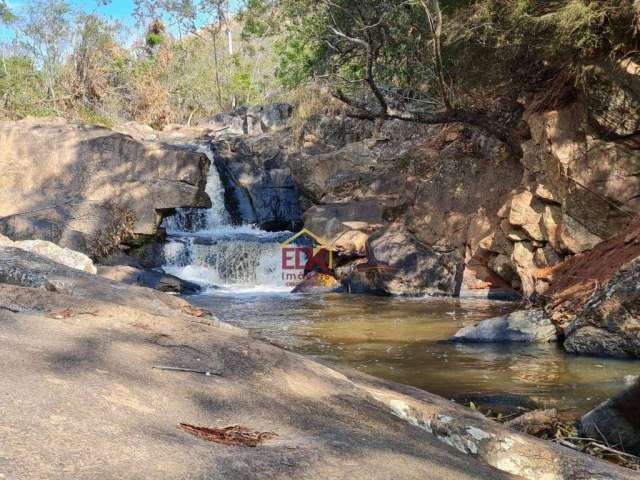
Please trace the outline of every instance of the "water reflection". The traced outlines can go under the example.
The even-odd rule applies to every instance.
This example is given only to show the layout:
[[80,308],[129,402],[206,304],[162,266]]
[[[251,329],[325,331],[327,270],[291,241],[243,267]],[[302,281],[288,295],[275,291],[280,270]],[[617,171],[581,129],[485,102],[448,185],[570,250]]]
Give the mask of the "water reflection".
[[543,407],[554,407],[575,413],[585,411],[624,387],[624,377],[640,372],[640,362],[569,356],[552,344],[526,346],[518,345],[472,345],[452,344],[445,341],[458,329],[482,319],[506,313],[514,308],[513,304],[481,301],[385,298],[331,294],[322,296],[280,294],[272,295],[201,296],[196,298],[196,302],[213,310],[224,320],[249,329],[255,334],[273,339],[286,344],[296,351],[321,357],[334,362],[347,365],[376,376],[415,386],[458,401],[495,402],[496,396],[522,404],[527,397]]

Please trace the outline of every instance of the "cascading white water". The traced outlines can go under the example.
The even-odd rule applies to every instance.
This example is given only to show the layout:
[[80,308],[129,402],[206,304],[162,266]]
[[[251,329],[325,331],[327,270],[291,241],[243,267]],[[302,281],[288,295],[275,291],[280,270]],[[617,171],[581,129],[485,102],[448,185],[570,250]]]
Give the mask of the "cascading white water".
[[174,215],[165,219],[163,226],[169,235],[180,235],[188,232],[192,233],[199,232],[213,231],[217,228],[230,225],[230,218],[224,204],[224,187],[215,166],[212,152],[208,147],[202,146],[197,150],[205,155],[209,158],[211,165],[205,189],[211,200],[213,206],[209,209],[191,209],[189,208],[177,209]]
[[204,287],[217,292],[235,292],[286,291],[290,290],[283,278],[281,267],[281,249],[280,244],[289,234],[285,232],[273,233],[264,231],[250,225],[233,226],[224,204],[224,187],[214,163],[212,151],[203,147],[200,151],[206,154],[212,162],[207,181],[206,191],[212,201],[212,209],[178,209],[174,215],[165,219],[163,226],[167,231],[169,238],[163,253],[165,261],[164,270],[183,279],[197,283]]

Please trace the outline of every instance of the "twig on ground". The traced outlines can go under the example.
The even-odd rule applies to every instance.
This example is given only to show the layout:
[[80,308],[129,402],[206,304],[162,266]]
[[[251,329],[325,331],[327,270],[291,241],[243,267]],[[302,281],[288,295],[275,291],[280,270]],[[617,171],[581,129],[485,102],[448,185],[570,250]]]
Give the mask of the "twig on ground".
[[193,369],[187,368],[167,366],[153,366],[152,368],[154,369],[170,371],[181,372],[195,373],[200,374],[207,376],[215,375],[220,377],[222,374],[221,372],[206,370]]

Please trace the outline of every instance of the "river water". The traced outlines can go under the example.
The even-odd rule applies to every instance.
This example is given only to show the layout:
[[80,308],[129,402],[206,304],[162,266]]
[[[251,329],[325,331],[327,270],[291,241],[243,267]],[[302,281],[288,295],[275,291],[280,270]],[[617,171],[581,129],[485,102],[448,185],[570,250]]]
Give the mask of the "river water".
[[567,355],[554,344],[530,345],[453,344],[446,341],[459,328],[479,320],[505,313],[515,308],[512,304],[473,300],[408,299],[336,294],[325,295],[215,292],[191,298],[194,302],[215,312],[222,320],[249,329],[254,335],[275,340],[298,352],[312,355],[357,369],[375,376],[414,386],[466,404],[471,401],[478,405],[507,412],[518,406],[553,407],[571,414],[583,413],[621,389],[632,375],[637,375],[640,369],[638,362]]
[[200,284],[205,292],[190,300],[214,312],[221,320],[249,329],[254,335],[278,341],[292,350],[349,366],[379,377],[414,386],[466,404],[470,401],[495,410],[510,411],[516,406],[553,407],[574,414],[583,413],[621,389],[640,371],[640,362],[571,356],[560,350],[555,344],[533,345],[483,345],[453,344],[446,341],[460,328],[483,319],[506,313],[517,307],[513,304],[489,301],[423,298],[419,299],[393,298],[338,294],[315,295],[290,293],[281,270],[281,243],[291,232],[269,233],[247,225],[233,226],[224,207],[224,189],[213,166],[206,188],[214,206],[209,210],[182,210],[164,223],[170,236],[164,251],[165,262],[164,271]]

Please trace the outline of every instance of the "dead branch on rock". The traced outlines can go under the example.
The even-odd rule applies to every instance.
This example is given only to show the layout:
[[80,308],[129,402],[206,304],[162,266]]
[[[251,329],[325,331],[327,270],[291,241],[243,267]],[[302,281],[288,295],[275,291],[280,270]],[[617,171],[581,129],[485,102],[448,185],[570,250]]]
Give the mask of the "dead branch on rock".
[[552,440],[556,443],[572,449],[608,460],[631,469],[640,470],[640,457],[636,456],[615,448],[603,444],[591,438],[568,436],[566,437],[559,437]]
[[273,432],[263,432],[253,431],[243,426],[237,425],[221,428],[214,428],[202,427],[181,423],[178,428],[188,433],[204,440],[227,445],[251,447],[255,447],[267,440],[278,436]]

